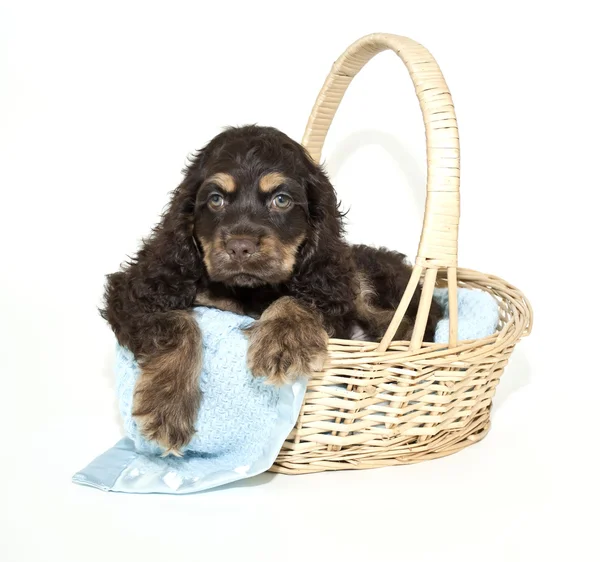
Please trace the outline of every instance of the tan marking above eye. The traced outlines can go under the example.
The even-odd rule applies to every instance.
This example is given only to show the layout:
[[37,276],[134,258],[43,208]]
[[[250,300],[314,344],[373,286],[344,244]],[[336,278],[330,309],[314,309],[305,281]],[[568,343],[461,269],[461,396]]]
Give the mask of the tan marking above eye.
[[274,190],[281,185],[286,182],[287,179],[285,175],[279,172],[271,172],[266,174],[259,179],[259,190],[264,193],[268,193]]
[[234,179],[229,173],[220,172],[211,176],[207,179],[205,183],[213,183],[217,185],[224,191],[228,193],[233,193],[236,189],[236,184]]

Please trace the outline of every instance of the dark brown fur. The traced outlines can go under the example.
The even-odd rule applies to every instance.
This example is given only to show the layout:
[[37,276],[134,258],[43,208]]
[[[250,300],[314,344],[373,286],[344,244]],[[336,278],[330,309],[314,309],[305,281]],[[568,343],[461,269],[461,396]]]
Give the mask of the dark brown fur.
[[[197,386],[200,334],[189,313],[195,303],[240,312],[260,319],[249,332],[250,346],[247,360],[254,373],[278,384],[317,368],[324,358],[327,335],[348,339],[360,329],[369,341],[381,338],[412,274],[400,253],[360,246],[351,246],[344,241],[342,217],[333,187],[321,167],[313,162],[300,145],[276,129],[249,126],[225,130],[194,156],[161,221],[136,255],[122,270],[108,277],[103,315],[111,325],[120,343],[130,348],[143,366],[135,397],[135,412],[145,435],[160,442],[167,451],[177,452],[191,439],[200,398]],[[421,289],[417,289],[396,338],[410,339]],[[441,310],[434,302],[424,338],[430,341]],[[242,242],[242,250],[233,244],[237,240]]]

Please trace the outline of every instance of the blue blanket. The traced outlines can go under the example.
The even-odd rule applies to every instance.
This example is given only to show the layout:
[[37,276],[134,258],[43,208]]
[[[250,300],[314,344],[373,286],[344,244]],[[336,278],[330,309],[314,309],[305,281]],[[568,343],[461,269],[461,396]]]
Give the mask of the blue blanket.
[[[196,426],[197,432],[182,458],[160,456],[161,451],[156,444],[146,441],[140,434],[131,413],[134,386],[139,370],[132,353],[118,346],[116,365],[118,401],[127,436],[73,476],[74,482],[108,491],[181,494],[201,491],[261,473],[269,469],[298,417],[306,389],[306,381],[301,380],[280,388],[265,384],[252,376],[246,366],[247,341],[241,330],[254,321],[250,318],[208,308],[197,308],[194,313],[203,333],[203,364],[200,381],[203,398]],[[459,312],[459,340],[482,338],[495,332],[498,323],[498,305],[488,293],[461,289],[458,296]],[[448,342],[447,290],[439,289],[434,295],[445,311],[445,318],[439,322],[435,336],[437,342]]]

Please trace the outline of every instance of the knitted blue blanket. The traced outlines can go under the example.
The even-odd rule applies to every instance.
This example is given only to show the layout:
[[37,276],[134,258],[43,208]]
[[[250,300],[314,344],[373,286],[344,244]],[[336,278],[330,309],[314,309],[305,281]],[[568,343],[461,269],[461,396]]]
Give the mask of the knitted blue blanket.
[[[117,347],[116,373],[118,402],[127,436],[74,475],[73,482],[108,491],[181,494],[201,491],[261,473],[269,469],[298,417],[306,389],[306,381],[300,380],[291,385],[277,388],[253,377],[246,366],[247,340],[241,331],[254,321],[250,318],[208,308],[196,308],[195,315],[203,334],[203,363],[200,380],[203,396],[196,426],[197,432],[182,458],[160,456],[161,451],[156,444],[146,441],[140,434],[131,413],[134,386],[139,370],[131,351]],[[459,324],[459,340],[483,338],[495,332],[498,324],[498,309],[496,301],[487,293],[461,289],[458,296]],[[438,289],[434,296],[445,310],[445,318],[438,323],[435,336],[437,342],[448,342],[447,290]]]

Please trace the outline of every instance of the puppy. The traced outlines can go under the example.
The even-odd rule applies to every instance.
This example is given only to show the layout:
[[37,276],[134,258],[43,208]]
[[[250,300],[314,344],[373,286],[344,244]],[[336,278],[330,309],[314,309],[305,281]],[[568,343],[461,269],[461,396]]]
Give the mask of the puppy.
[[[248,365],[254,375],[274,384],[289,382],[295,376],[320,369],[326,357],[328,336],[349,339],[353,337],[375,341],[383,336],[406,287],[412,270],[401,253],[347,244],[343,238],[343,222],[334,189],[321,167],[310,158],[303,147],[276,129],[254,126],[226,129],[194,156],[161,221],[133,259],[118,272],[108,276],[102,316],[109,322],[120,344],[130,348],[142,369],[135,390],[133,412],[144,436],[159,443],[167,453],[177,454],[191,440],[201,398],[198,386],[202,335],[190,311],[197,305],[209,306],[251,316],[258,320],[249,330]],[[410,339],[420,295],[418,289],[394,339]],[[424,339],[431,339],[440,314],[440,308],[433,302]]]

